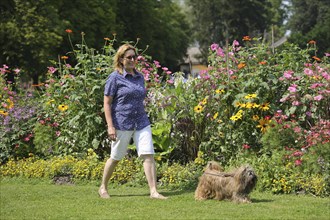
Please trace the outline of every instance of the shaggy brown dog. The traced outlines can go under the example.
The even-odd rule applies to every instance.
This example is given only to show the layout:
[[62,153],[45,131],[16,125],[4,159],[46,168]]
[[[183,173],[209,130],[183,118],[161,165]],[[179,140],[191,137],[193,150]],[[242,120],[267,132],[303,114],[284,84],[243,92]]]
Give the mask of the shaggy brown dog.
[[197,188],[195,192],[195,199],[197,200],[214,199],[219,200],[228,199],[238,203],[250,203],[251,201],[248,195],[254,188],[257,181],[257,177],[253,169],[248,165],[242,166],[228,173],[224,172],[222,167],[218,163],[214,161],[210,161],[206,167],[206,169],[202,176],[199,178],[199,182]]

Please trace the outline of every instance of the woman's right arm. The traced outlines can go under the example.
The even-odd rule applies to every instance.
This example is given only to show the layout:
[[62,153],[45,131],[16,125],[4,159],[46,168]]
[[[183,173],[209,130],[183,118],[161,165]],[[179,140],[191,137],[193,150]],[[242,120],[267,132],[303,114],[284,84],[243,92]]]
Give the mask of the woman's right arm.
[[104,109],[105,117],[107,124],[107,129],[108,135],[111,141],[112,140],[116,140],[116,131],[113,125],[112,116],[112,112],[111,107],[113,99],[113,97],[111,96],[104,96]]

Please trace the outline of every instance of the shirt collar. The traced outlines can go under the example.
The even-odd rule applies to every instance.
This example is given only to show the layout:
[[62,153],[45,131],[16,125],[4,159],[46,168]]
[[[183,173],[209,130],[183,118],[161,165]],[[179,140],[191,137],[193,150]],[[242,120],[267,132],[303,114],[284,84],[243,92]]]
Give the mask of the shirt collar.
[[127,73],[125,69],[123,69],[123,77],[127,78],[126,77],[127,75],[131,75],[133,77],[139,77],[140,76],[138,72],[134,69],[134,76],[128,73]]

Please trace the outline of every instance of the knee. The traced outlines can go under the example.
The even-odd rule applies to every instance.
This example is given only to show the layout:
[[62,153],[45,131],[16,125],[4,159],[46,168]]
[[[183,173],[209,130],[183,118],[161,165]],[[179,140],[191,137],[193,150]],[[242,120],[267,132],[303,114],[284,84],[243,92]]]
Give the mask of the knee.
[[153,163],[154,162],[154,158],[153,154],[148,154],[146,155],[142,155],[140,156],[143,162],[149,162]]

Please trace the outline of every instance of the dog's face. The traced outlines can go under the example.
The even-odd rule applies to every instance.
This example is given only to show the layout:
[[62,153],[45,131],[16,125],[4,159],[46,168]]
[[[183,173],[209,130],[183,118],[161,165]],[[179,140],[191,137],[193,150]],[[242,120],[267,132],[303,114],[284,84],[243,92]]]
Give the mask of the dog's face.
[[240,168],[239,169],[237,173],[238,176],[237,177],[242,184],[244,184],[248,191],[252,190],[255,186],[257,182],[257,176],[255,172],[252,167],[248,166],[244,166]]

